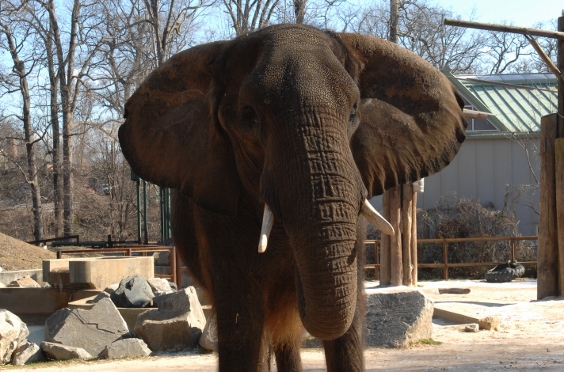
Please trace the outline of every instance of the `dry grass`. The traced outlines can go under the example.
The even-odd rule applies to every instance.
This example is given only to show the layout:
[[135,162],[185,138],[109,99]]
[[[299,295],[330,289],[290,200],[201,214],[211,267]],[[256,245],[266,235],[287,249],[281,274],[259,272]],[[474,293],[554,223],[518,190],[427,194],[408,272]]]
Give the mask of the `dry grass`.
[[0,233],[0,266],[3,271],[29,270],[32,269],[42,269],[42,259],[55,259],[57,254],[49,250],[34,246],[4,234]]

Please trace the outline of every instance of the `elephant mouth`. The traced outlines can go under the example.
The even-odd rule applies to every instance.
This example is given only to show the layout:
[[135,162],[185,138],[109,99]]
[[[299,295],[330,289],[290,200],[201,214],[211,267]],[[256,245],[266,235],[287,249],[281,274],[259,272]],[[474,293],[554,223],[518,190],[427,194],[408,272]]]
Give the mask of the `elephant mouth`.
[[[373,208],[369,201],[365,199],[361,212],[361,213],[372,225],[388,235],[394,235],[394,230],[391,224],[379,213]],[[258,248],[258,253],[263,253],[267,250],[268,241],[274,222],[274,217],[271,208],[266,204],[265,204],[262,224]]]

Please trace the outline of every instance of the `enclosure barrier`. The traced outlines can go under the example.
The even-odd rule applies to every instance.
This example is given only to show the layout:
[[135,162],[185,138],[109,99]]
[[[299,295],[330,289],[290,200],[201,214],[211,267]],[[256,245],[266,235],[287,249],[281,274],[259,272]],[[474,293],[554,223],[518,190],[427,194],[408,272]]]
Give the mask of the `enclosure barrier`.
[[76,240],[76,244],[80,244],[80,240],[79,235],[71,235],[69,236],[52,238],[48,239],[44,239],[32,241],[28,241],[27,243],[33,245],[40,245],[38,244],[44,245],[48,242],[62,241],[71,240]]
[[[516,237],[486,237],[464,238],[446,238],[424,239],[417,239],[417,243],[442,243],[442,247],[443,263],[419,263],[417,268],[443,268],[443,274],[444,280],[448,280],[448,268],[462,267],[496,266],[505,262],[483,262],[461,263],[448,263],[448,252],[449,250],[448,243],[468,242],[491,241],[510,241],[511,259],[512,262],[517,262],[516,251],[516,242],[527,240],[538,240],[538,236],[518,236]],[[374,268],[375,278],[379,278],[379,273],[380,263],[378,251],[380,240],[366,240],[364,245],[374,244],[374,257],[375,263],[371,264],[365,264],[365,270]],[[538,261],[527,261],[525,262],[518,262],[523,265],[536,265]]]
[[171,272],[170,275],[164,274],[155,274],[155,277],[167,279],[177,284],[178,288],[182,288],[181,283],[181,275],[177,275],[176,250],[174,246],[138,246],[140,245],[131,246],[127,246],[104,249],[74,250],[60,250],[56,253],[59,260],[64,255],[87,254],[87,255],[108,254],[122,254],[122,256],[133,256],[134,253],[139,253],[143,256],[147,256],[147,253],[162,252],[169,252],[170,268]]

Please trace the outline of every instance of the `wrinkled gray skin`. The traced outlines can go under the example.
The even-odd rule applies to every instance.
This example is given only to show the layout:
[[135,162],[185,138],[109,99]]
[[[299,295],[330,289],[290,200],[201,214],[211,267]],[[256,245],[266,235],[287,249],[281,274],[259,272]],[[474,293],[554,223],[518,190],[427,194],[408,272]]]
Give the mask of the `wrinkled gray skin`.
[[[272,351],[279,371],[301,370],[299,351],[303,328],[324,342],[328,371],[363,371],[362,334],[365,302],[362,285],[362,250],[364,218],[359,217],[364,200],[390,187],[437,172],[451,161],[463,141],[466,124],[462,116],[462,100],[445,77],[419,57],[384,40],[352,34],[333,34],[302,25],[279,25],[231,40],[201,45],[175,55],[145,80],[125,105],[125,122],[118,132],[123,152],[137,175],[159,185],[173,188],[173,237],[195,279],[207,290],[217,314],[220,371],[268,370]],[[266,252],[257,253],[264,203],[272,209],[275,221]]]

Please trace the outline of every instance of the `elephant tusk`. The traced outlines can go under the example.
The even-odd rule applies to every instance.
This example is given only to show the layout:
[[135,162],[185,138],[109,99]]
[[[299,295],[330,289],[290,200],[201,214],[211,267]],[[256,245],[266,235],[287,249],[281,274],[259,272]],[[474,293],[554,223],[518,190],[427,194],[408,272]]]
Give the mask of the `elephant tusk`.
[[266,203],[265,205],[262,224],[259,244],[258,249],[258,253],[264,253],[266,250],[269,236],[271,232],[273,226],[274,218],[273,214],[269,206]]
[[388,235],[395,235],[394,229],[390,223],[372,207],[368,200],[365,200],[361,213],[371,224],[380,230],[384,233]]

